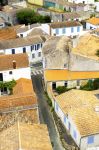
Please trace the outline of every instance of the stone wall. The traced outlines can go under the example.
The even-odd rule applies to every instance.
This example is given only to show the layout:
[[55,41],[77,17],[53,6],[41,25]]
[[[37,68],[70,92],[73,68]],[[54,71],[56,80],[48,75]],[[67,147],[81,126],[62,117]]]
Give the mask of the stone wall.
[[70,59],[69,69],[73,71],[99,71],[99,60],[90,59],[90,58],[78,55],[74,54],[71,54]]

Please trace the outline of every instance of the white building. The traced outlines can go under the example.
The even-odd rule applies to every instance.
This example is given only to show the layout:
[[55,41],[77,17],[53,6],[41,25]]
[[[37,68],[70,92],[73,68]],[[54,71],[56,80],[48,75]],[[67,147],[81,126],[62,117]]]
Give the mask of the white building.
[[78,35],[83,31],[83,27],[79,22],[75,21],[68,21],[66,22],[57,22],[49,24],[42,24],[42,30],[43,30],[49,35],[54,36],[52,35],[60,36],[64,35],[74,37],[72,36],[77,36]]
[[31,79],[30,70],[28,58],[27,54],[15,54],[13,55],[0,55],[0,81],[10,81],[14,79],[15,80],[19,79],[20,78],[24,78]]
[[35,63],[39,61],[42,61],[42,46],[44,42],[46,39],[44,37],[40,36],[34,36],[32,37],[23,38],[19,38],[8,40],[0,41],[0,54],[13,54],[26,53],[28,54],[29,60],[30,62]]
[[90,19],[86,21],[86,29],[95,29],[99,28],[99,18],[93,17],[91,18]]
[[[32,25],[27,25],[26,27],[25,25],[20,26],[18,28],[16,27],[15,30],[16,30],[16,32],[19,37],[25,37],[28,36],[34,29],[38,29],[40,25],[40,24],[32,24]],[[17,28],[17,29],[16,28]]]
[[83,83],[83,85],[86,84],[89,79],[95,79],[99,78],[99,71],[70,71],[64,68],[65,69],[53,69],[47,68],[49,69],[44,70],[44,79],[46,90],[47,88],[47,86],[50,85],[51,89],[56,89],[56,87],[60,86],[64,86],[68,88],[75,88],[73,87],[79,88]]
[[68,2],[76,3],[80,3],[89,4],[94,4],[94,0],[68,0]]
[[79,150],[85,150],[88,148],[95,147],[95,148],[99,147],[99,109],[99,101],[93,93],[89,91],[72,90],[67,92],[66,92],[58,96],[54,97],[54,107],[55,111],[60,118],[62,122],[66,128],[70,133],[70,134],[79,148],[81,149]]
[[95,2],[96,10],[96,12],[99,12],[99,2]]

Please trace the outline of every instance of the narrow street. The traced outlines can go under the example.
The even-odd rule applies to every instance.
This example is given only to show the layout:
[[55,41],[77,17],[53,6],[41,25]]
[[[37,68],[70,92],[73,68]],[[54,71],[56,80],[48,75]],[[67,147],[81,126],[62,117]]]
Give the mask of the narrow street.
[[53,145],[53,150],[64,150],[62,146],[61,147],[61,143],[58,137],[58,134],[57,134],[53,119],[47,103],[47,98],[45,94],[44,95],[44,91],[42,85],[42,77],[43,76],[39,75],[34,76],[33,74],[32,78],[34,89],[37,95],[38,99],[39,108],[40,120],[41,123],[47,124],[47,125],[49,132],[50,138]]

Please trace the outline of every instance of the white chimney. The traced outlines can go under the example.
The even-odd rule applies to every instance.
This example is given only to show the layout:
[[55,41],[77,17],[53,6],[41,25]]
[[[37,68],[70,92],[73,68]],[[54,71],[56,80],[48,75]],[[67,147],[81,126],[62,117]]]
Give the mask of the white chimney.
[[31,26],[32,25],[28,24],[28,30],[30,30]]
[[99,112],[99,106],[95,106],[95,112]]

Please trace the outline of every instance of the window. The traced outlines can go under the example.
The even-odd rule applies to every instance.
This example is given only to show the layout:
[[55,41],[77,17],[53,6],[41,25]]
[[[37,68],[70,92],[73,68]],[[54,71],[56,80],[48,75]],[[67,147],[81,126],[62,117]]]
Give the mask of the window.
[[62,30],[63,35],[64,34],[66,33],[66,29],[64,27]]
[[9,71],[9,74],[12,74],[12,71]]
[[77,27],[77,32],[80,32],[80,27]]
[[91,144],[94,143],[94,136],[89,136],[88,139],[87,144]]
[[71,129],[71,125],[69,121],[68,126],[69,132]]
[[32,54],[32,58],[35,58],[35,54]]
[[77,86],[80,86],[80,80],[77,80]]
[[76,140],[77,137],[77,134],[75,130],[73,132],[73,136]]
[[15,49],[12,49],[12,54],[15,54]]
[[52,89],[55,90],[56,88],[56,82],[53,82],[52,85]]
[[31,46],[31,51],[34,50],[34,45]]
[[38,55],[38,57],[41,57],[41,52],[39,52]]
[[37,50],[40,49],[40,44],[37,44]]
[[26,53],[26,48],[24,46],[23,51],[23,53]]
[[71,33],[75,32],[74,31],[74,28],[72,26],[71,28]]
[[41,44],[41,48],[43,46],[42,42]]
[[68,67],[67,66],[66,62],[64,65],[64,68]]
[[37,45],[34,45],[34,49],[37,50]]
[[66,123],[66,116],[64,114],[64,123]]
[[56,34],[59,34],[59,29],[57,27],[56,32]]
[[58,104],[56,102],[56,110],[58,113]]
[[23,34],[20,34],[20,37],[23,37]]

